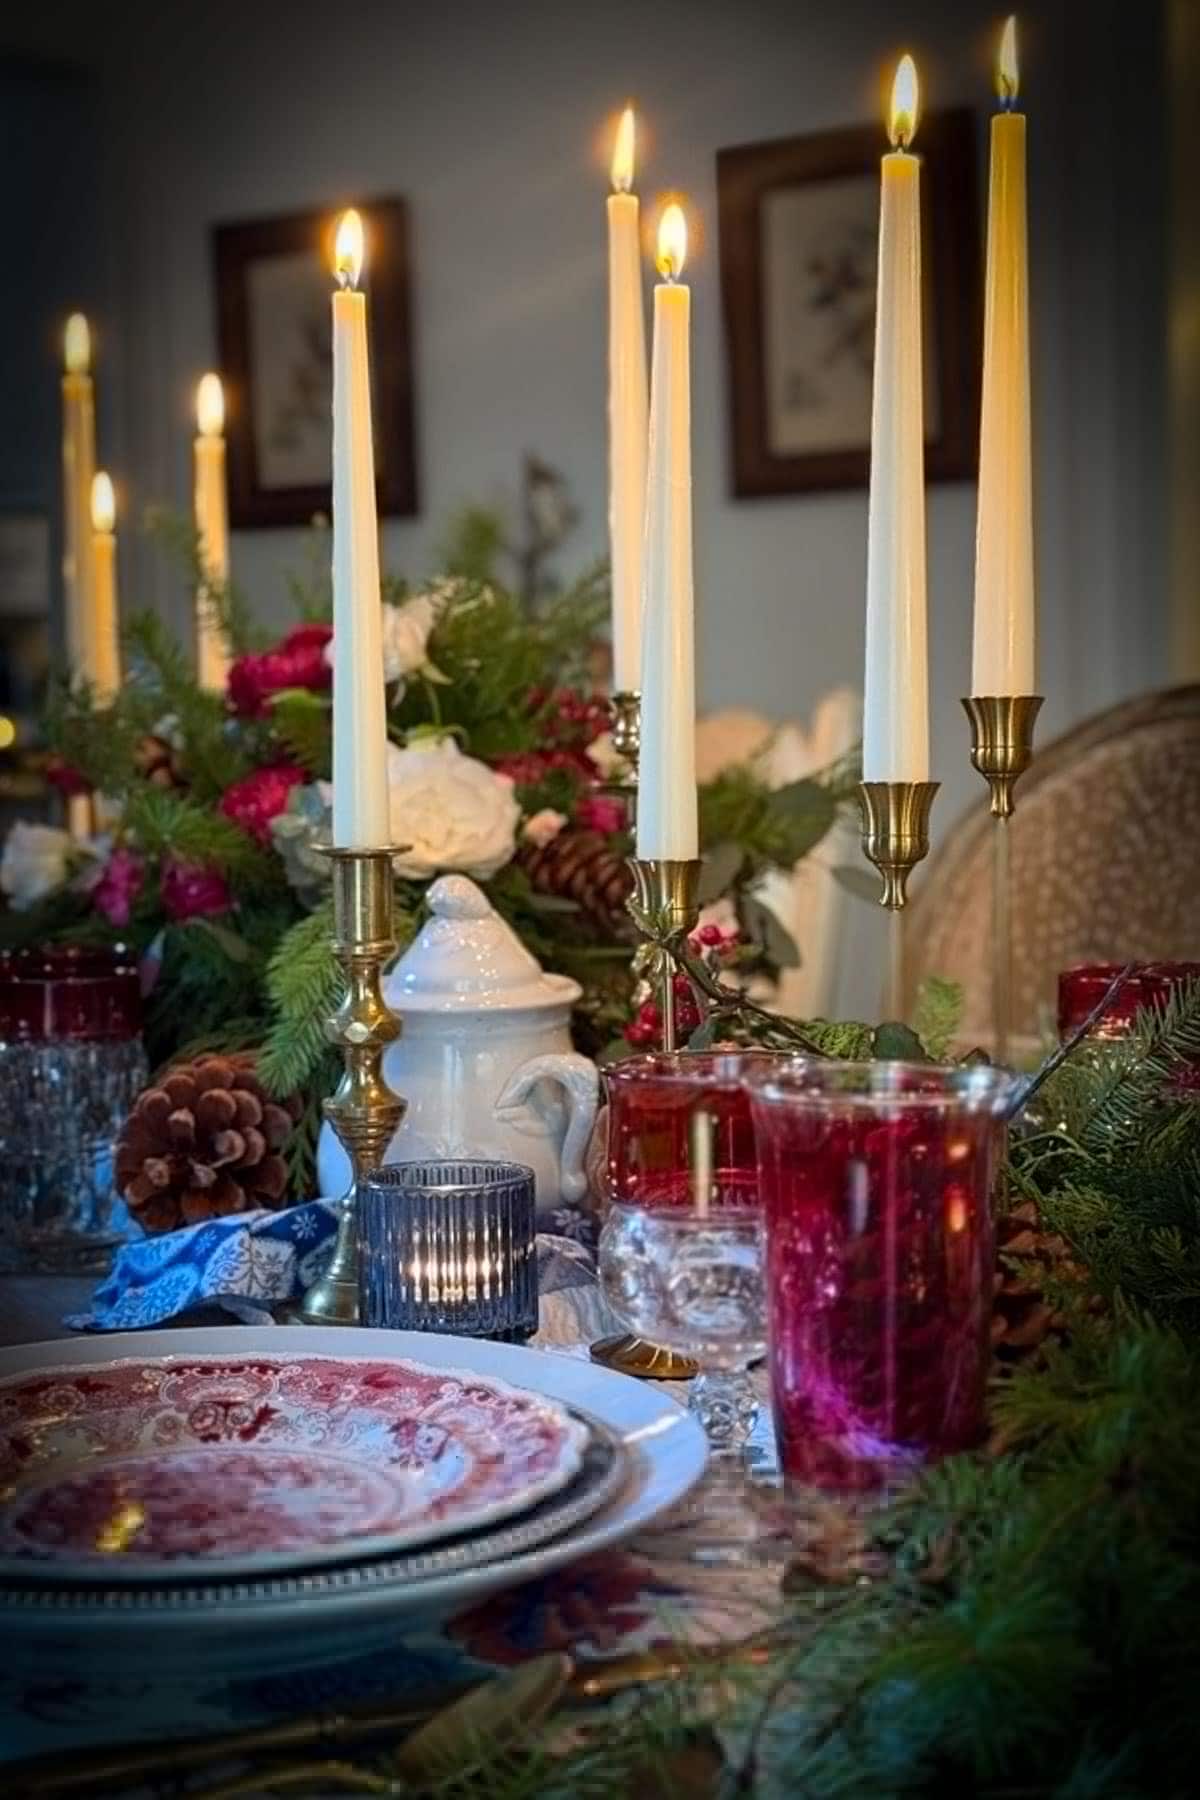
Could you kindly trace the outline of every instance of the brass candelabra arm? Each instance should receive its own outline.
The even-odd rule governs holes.
[[[1012,816],[1016,783],[1032,761],[1035,724],[1044,697],[1035,696],[965,696],[961,701],[971,723],[971,764],[987,782],[990,790],[990,810],[997,819]]]

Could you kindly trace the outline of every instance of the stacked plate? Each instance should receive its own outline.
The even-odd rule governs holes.
[[[675,1402],[654,1389],[585,1362],[515,1346],[393,1331],[236,1329],[166,1332],[27,1347],[0,1353],[0,1630],[21,1655],[60,1670],[73,1663],[167,1674],[294,1668],[371,1648],[629,1536],[684,1495],[704,1471],[704,1435]]]

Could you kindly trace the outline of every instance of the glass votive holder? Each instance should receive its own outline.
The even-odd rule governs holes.
[[[1171,961],[1136,963],[1091,1028],[1079,1050],[1097,1067],[1112,1068],[1126,1060],[1128,1043],[1137,1029],[1139,1013],[1152,1009],[1162,1010],[1179,995],[1200,982],[1200,963]],[[1060,1042],[1064,1042],[1083,1025],[1105,996],[1123,964],[1085,964],[1061,972],[1058,979],[1058,1026]],[[1182,1065],[1171,1087],[1189,1093],[1200,1092],[1200,1061]]]
[[[114,1182],[114,1147],[122,1122],[148,1077],[141,1037],[142,1003],[136,957],[124,948],[57,946],[0,953],[0,1266],[9,1270],[92,1271],[105,1268],[116,1245],[129,1235],[129,1218]]]
[[[609,1202],[638,1208],[689,1207],[694,1204],[696,1124],[702,1114],[711,1163],[711,1196],[714,1204],[745,1208],[758,1205],[758,1173],[754,1129],[746,1080],[752,1071],[770,1069],[790,1060],[766,1050],[656,1052],[625,1059],[604,1069],[608,1101],[607,1185]]]
[[[524,1165],[493,1161],[437,1160],[384,1166],[362,1184],[358,1197],[360,1318],[364,1325],[520,1341],[536,1332],[538,1320],[535,1191],[535,1173]]]
[[[994,1252],[992,1189],[1004,1136],[1003,1114],[1016,1077],[987,1065],[951,1068],[883,1062],[857,1064],[797,1059],[786,1067],[752,1078],[752,1104],[760,1158],[771,1393],[781,1468],[787,1485],[869,1493],[902,1482],[929,1460],[976,1445],[984,1433]]]

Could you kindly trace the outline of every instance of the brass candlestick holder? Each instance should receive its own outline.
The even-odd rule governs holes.
[[[674,962],[670,947],[693,930],[701,912],[697,898],[701,865],[699,860],[643,859],[635,857],[628,860],[636,886],[630,905],[640,929],[651,928],[646,934],[647,945],[653,945],[654,963],[651,978],[658,992],[664,1051],[676,1050],[674,1022]],[[622,1373],[656,1379],[690,1379],[700,1372],[694,1360],[676,1351],[655,1345],[632,1334],[619,1334],[593,1342],[589,1353],[594,1361]]]
[[[603,785],[605,791],[623,799],[626,811],[626,822],[630,832],[636,829],[640,742],[640,693],[636,691],[620,691],[611,696],[613,719],[611,735],[613,749],[621,760],[621,766]]]
[[[401,1022],[384,1001],[380,984],[382,971],[394,950],[392,848],[348,849],[334,847],[324,852],[331,858],[334,913],[333,949],[347,976],[344,1000],[325,1025],[329,1040],[341,1048],[345,1065],[340,1084],[322,1108],[351,1160],[350,1186],[339,1202],[339,1220],[329,1267],[307,1291],[298,1313],[306,1324],[357,1324],[359,1317],[358,1268],[358,1187],[365,1177],[380,1165],[405,1112],[406,1102],[392,1091],[382,1076],[382,1058],[387,1046],[401,1036]]]
[[[1015,808],[1015,785],[1032,760],[1035,722],[1043,700],[1042,696],[964,696],[962,703],[971,724],[971,764],[990,786],[990,811],[993,817],[992,994],[994,1045],[997,1061],[1007,1061],[1011,1034],[1011,855],[1009,824]]]
[[[884,878],[880,902],[891,914],[888,1002],[893,1018],[901,1018],[903,1009],[903,948],[900,916],[907,899],[907,883],[912,870],[928,853],[930,812],[939,784],[931,781],[913,782],[864,781],[859,784],[863,821],[862,844],[864,853]]]

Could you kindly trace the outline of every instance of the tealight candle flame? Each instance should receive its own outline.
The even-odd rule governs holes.
[[[629,192],[633,184],[635,143],[635,114],[632,105],[627,105],[622,114],[617,129],[611,164],[611,181],[614,192]]]
[[[220,437],[224,428],[225,410],[222,382],[216,373],[209,372],[202,376],[197,388],[196,399],[196,414],[198,430],[202,437]]]
[[[64,357],[66,370],[72,374],[86,374],[90,368],[91,352],[90,328],[84,314],[76,312],[68,318],[64,332]]]
[[[661,275],[669,282],[677,280],[681,274],[686,257],[687,245],[687,229],[685,216],[682,207],[676,202],[671,202],[663,209],[658,229],[656,265]]]
[[[357,210],[351,208],[340,217],[336,233],[334,267],[340,286],[357,287],[360,276],[364,253],[364,235],[362,219]]]
[[[97,471],[93,478],[91,493],[91,513],[93,529],[98,533],[108,533],[113,531],[115,523],[115,497],[112,481],[105,471]]]
[[[1016,15],[1010,15],[1004,25],[996,66],[996,83],[998,96],[1003,105],[1010,105],[1015,102],[1019,89],[1019,73],[1016,30]]]
[[[915,134],[919,103],[919,89],[916,65],[911,55],[904,54],[897,65],[892,88],[889,124],[889,138],[892,145],[902,150],[909,148]]]

